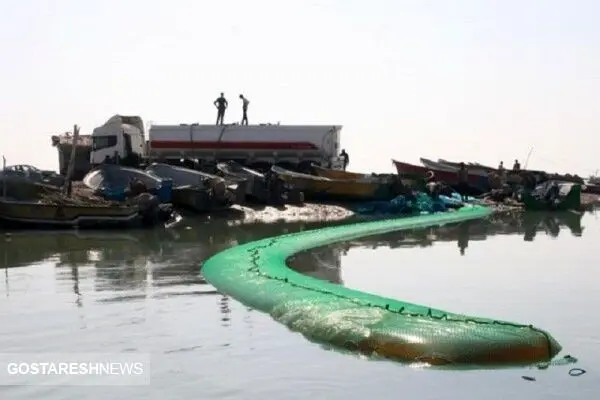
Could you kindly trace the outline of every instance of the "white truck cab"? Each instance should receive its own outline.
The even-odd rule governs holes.
[[[92,165],[98,165],[104,163],[108,160],[135,158],[139,159],[143,157],[145,152],[145,138],[143,121],[140,117],[115,115],[109,119],[106,123],[101,126],[94,129],[92,133],[92,149],[90,157],[90,161]]]

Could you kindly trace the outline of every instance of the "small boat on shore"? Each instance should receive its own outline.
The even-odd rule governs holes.
[[[548,181],[536,187],[535,191],[523,193],[522,200],[525,210],[532,211],[558,211],[581,210],[581,198],[582,188],[580,184],[567,182]]]
[[[600,195],[600,185],[594,184],[586,184],[582,186],[582,192],[591,194]]]
[[[444,171],[454,173],[458,173],[460,167],[460,163],[456,163],[437,162],[429,159],[423,158],[419,158],[422,165],[431,170],[436,171]],[[470,163],[464,163],[467,169],[469,174],[485,177],[492,171],[477,166]]]
[[[392,161],[397,170],[399,176],[404,179],[424,182],[430,171],[434,173],[435,177],[434,179],[438,181],[444,182],[450,185],[454,185],[458,183],[458,173],[445,170],[441,170],[433,169],[421,166],[393,160]],[[485,190],[489,189],[489,184],[487,176],[483,176],[472,173],[468,170],[468,183],[475,187]]]
[[[497,168],[495,168],[475,162],[466,162],[465,164],[469,170],[479,171],[487,173],[493,172],[497,172]],[[453,167],[457,169],[460,168],[460,162],[456,162],[450,161],[443,159],[438,159],[437,163]]]
[[[187,168],[160,163],[154,163],[147,167],[146,171],[149,175],[163,179],[167,179],[173,182],[173,197],[172,202],[176,206],[188,209],[197,212],[202,212],[217,211],[226,209],[237,203],[242,203],[244,200],[244,186],[237,182],[232,182],[218,176]]]
[[[520,172],[531,174],[536,177],[539,181],[552,180],[582,184],[584,181],[580,176],[569,174],[550,173],[545,171],[525,169],[522,169]],[[473,162],[465,163],[470,174],[481,174],[482,176],[486,176],[490,173],[499,173],[498,169]],[[433,167],[436,165],[441,166],[445,166],[449,168],[454,168],[457,172],[460,167],[460,163],[448,161],[441,159],[439,159],[437,163],[422,158],[421,161],[425,166]],[[506,172],[509,175],[514,174],[509,168]],[[590,193],[594,193],[591,190]]]
[[[51,229],[62,228],[96,229],[117,228],[137,228],[154,226],[160,223],[168,223],[180,218],[172,210],[170,205],[162,204],[157,204],[145,207],[141,204],[121,205],[109,204],[87,204],[44,203],[37,201],[19,201],[4,199],[0,199],[0,226],[14,228],[47,228]]]
[[[270,204],[299,204],[304,202],[304,196],[303,192],[274,178],[275,175],[270,171],[263,173],[243,166],[233,161],[216,164],[217,169],[224,178],[243,185],[245,195],[251,200],[259,203]]]
[[[133,182],[141,182],[148,192],[157,196],[161,202],[166,203],[171,202],[173,182],[171,179],[165,179],[149,174],[143,170],[112,164],[105,164],[97,167],[88,173],[83,180],[84,185],[93,190],[95,194],[102,196],[106,199],[118,201],[124,201],[128,196]]]
[[[317,176],[323,177],[331,179],[346,180],[356,180],[368,178],[372,175],[367,174],[351,172],[340,170],[329,169],[314,164],[311,166],[314,174]]]
[[[235,162],[232,161],[228,162],[222,162],[217,164],[216,167],[219,175],[226,180],[233,182],[243,187],[244,195],[254,200],[264,203],[270,202],[271,199],[273,199],[266,175],[257,171],[243,166]]]
[[[384,183],[361,179],[356,180],[340,179],[333,179],[290,171],[277,166],[273,166],[271,171],[275,174],[283,181],[295,188],[304,192],[307,198],[322,200],[370,201],[373,200],[390,200],[396,196],[400,191],[399,182]]]

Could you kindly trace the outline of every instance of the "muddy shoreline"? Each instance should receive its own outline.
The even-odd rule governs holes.
[[[222,213],[210,214],[209,219],[224,219],[242,224],[288,222],[340,222],[344,221],[355,222],[394,217],[390,215],[364,215],[358,214],[353,211],[358,204],[342,203],[327,203],[307,202],[302,205],[285,205],[280,207],[260,205],[235,205]],[[482,205],[490,207],[494,210],[494,214],[515,213],[524,212],[523,206],[515,202],[498,203],[483,201]],[[584,209],[600,205],[600,196],[591,194],[582,194],[582,205]]]

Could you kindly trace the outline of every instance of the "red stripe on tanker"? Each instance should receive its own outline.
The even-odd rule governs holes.
[[[309,142],[257,141],[188,141],[166,140],[152,140],[149,145],[155,149],[225,149],[256,150],[264,149],[273,150],[319,150],[315,144]]]

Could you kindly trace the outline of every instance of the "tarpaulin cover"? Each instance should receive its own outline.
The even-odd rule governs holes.
[[[388,201],[372,201],[363,203],[356,207],[354,211],[359,214],[367,215],[382,214],[406,215],[411,214],[432,213],[445,211],[449,208],[455,208],[460,207],[468,203],[475,203],[476,199],[469,197],[464,199],[456,192],[452,193],[452,196],[439,195],[435,199],[423,192],[417,192],[412,200],[404,195],[399,195]]]

